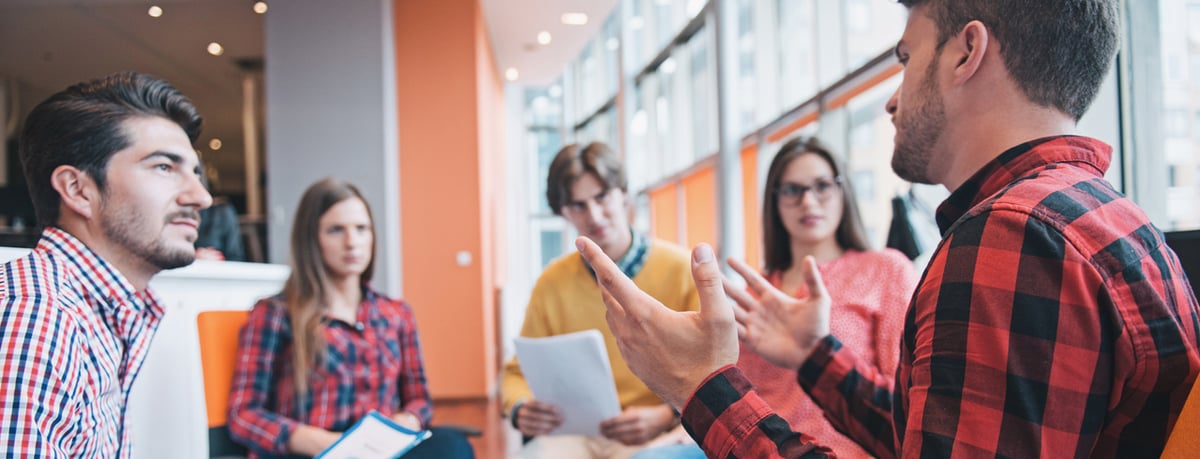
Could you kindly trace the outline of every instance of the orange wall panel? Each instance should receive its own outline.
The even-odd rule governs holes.
[[[715,248],[717,240],[716,202],[716,180],[714,167],[707,166],[682,179],[683,194],[685,214],[684,218],[685,226],[685,244],[689,249],[702,242],[707,243]]]
[[[427,376],[433,397],[443,398],[485,397],[495,372],[488,351],[492,345],[491,307],[493,300],[489,279],[491,258],[486,251],[488,206],[482,198],[487,192],[480,179],[483,169],[480,147],[484,130],[479,121],[491,115],[480,112],[479,94],[481,17],[476,0],[444,0],[436,2],[393,1],[396,67],[402,262],[404,296],[415,310],[422,341]],[[472,262],[460,267],[454,260],[459,250],[472,254]]]
[[[748,146],[741,151],[742,199],[745,246],[745,262],[752,267],[761,268],[762,253],[761,216],[761,205],[758,196],[759,187],[757,169],[757,146]]]
[[[649,193],[651,214],[651,234],[656,238],[672,242],[679,243],[678,230],[679,219],[678,210],[678,194],[676,184],[670,184]]]

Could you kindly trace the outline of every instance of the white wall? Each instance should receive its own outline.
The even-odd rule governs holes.
[[[269,261],[287,264],[289,228],[301,194],[312,182],[327,176],[335,176],[354,182],[364,194],[375,215],[377,236],[375,288],[395,296],[400,296],[400,270],[398,164],[396,144],[395,87],[391,4],[390,0],[291,0],[272,3],[265,25],[266,150],[268,239]]]

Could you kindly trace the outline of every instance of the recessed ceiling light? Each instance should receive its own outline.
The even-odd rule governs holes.
[[[219,56],[224,53],[224,49],[222,45],[216,42],[212,42],[207,45],[207,52],[214,56]]]
[[[258,14],[265,14],[268,10],[268,4],[264,1],[256,1],[253,6],[253,11]]]
[[[222,148],[223,144],[220,138],[212,138],[209,143],[210,149],[216,151]]]
[[[537,34],[537,42],[542,45],[547,45],[551,42],[552,38],[551,34],[547,31],[542,31]]]
[[[517,69],[510,67],[505,72],[505,78],[509,81],[516,81],[519,77],[519,73]]]
[[[163,9],[160,7],[156,5],[149,7],[147,14],[151,17],[156,18],[161,17],[163,13]]]
[[[586,25],[588,22],[588,16],[584,13],[571,12],[573,13],[565,13],[561,15],[561,22],[566,25]]]

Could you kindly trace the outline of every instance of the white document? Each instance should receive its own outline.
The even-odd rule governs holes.
[[[518,362],[536,400],[556,405],[564,417],[563,424],[551,434],[599,436],[599,422],[620,415],[620,408],[610,363],[601,333],[596,329],[542,338],[516,337],[515,342]]]
[[[433,434],[428,430],[412,431],[397,424],[375,411],[371,411],[348,430],[332,445],[314,459],[386,459],[397,458]]]

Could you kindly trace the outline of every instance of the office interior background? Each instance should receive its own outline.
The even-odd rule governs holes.
[[[771,158],[782,143],[796,135],[817,135],[846,159],[872,245],[885,245],[895,196],[912,197],[911,217],[927,245],[938,239],[931,215],[947,190],[904,182],[889,169],[894,129],[883,105],[899,84],[902,70],[891,52],[907,21],[905,8],[890,0],[277,0],[2,0],[0,9],[0,246],[25,247],[37,238],[15,148],[21,121],[34,104],[72,83],[126,69],[162,76],[194,99],[206,122],[197,146],[216,195],[237,207],[249,257],[266,265],[201,263],[197,269],[223,272],[202,280],[218,287],[247,279],[264,279],[256,288],[270,294],[285,271],[291,219],[302,189],[321,177],[336,175],[359,184],[376,214],[376,288],[411,302],[419,324],[434,401],[489,400],[497,391],[499,364],[510,356],[533,282],[547,262],[572,250],[573,229],[548,209],[544,195],[548,163],[563,144],[602,141],[622,152],[629,172],[635,228],[688,247],[705,241],[756,266],[761,259],[761,185]],[[1096,101],[1078,130],[1115,147],[1108,179],[1145,209],[1163,231],[1200,230],[1200,0],[1125,0],[1122,49]],[[193,322],[197,309],[250,308],[253,298],[227,296],[206,304],[180,299],[181,328]],[[192,359],[196,345],[164,344],[156,352]],[[137,454],[149,458],[157,451],[147,445]],[[151,374],[145,385],[169,383]],[[487,436],[489,449],[505,440]],[[202,416],[195,402],[182,405]]]

